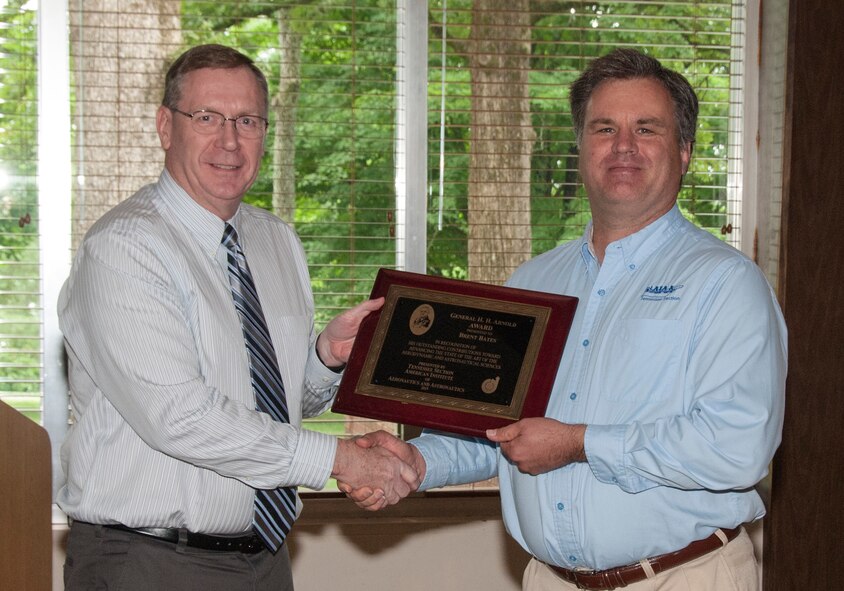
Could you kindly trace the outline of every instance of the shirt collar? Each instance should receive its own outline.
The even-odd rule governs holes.
[[[165,168],[159,178],[159,187],[165,198],[164,203],[171,211],[172,220],[184,226],[188,232],[210,258],[214,258],[220,245],[226,223],[217,216],[203,207],[188,195],[186,191],[175,181]],[[238,230],[240,207],[229,222]]]
[[[609,244],[606,249],[604,261],[617,254],[622,257],[625,269],[632,273],[655,251],[681,229],[684,218],[676,202],[673,207],[665,214],[637,232]],[[592,241],[593,227],[591,219],[585,229],[582,237],[581,254],[587,267],[598,264]]]

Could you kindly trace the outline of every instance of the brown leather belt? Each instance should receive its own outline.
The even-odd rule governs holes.
[[[596,590],[610,590],[625,586],[648,578],[648,574],[640,562],[601,571],[587,571],[571,570],[552,565],[548,565],[557,575],[581,589]],[[727,544],[717,534],[713,534],[707,538],[693,542],[681,550],[656,556],[646,559],[655,575],[700,557]],[[728,542],[736,538],[741,530],[740,526],[733,529],[721,529]]]

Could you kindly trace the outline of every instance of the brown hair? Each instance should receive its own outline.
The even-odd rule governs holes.
[[[172,63],[165,77],[165,86],[162,105],[169,108],[175,108],[181,98],[181,89],[184,78],[188,73],[201,69],[210,68],[230,69],[242,67],[247,67],[254,75],[264,98],[264,109],[267,110],[269,105],[269,93],[267,80],[262,71],[256,66],[251,58],[230,47],[216,44],[206,44],[193,47],[182,54]]]
[[[583,73],[570,87],[570,96],[571,112],[578,146],[580,146],[585,124],[585,113],[588,102],[595,90],[604,82],[610,80],[624,80],[640,78],[649,78],[660,82],[670,94],[674,109],[674,113],[681,147],[688,143],[694,145],[699,108],[697,96],[686,78],[680,74],[663,66],[659,61],[636,50],[622,48],[613,51],[591,62]]]

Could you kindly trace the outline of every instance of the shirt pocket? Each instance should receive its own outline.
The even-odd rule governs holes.
[[[600,390],[608,400],[619,402],[655,402],[664,400],[677,393],[682,386],[681,374],[682,356],[682,322],[676,319],[626,319],[621,322],[614,338],[612,337],[598,369],[603,384]]]

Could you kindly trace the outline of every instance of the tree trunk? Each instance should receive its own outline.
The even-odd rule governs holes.
[[[301,81],[301,45],[302,35],[292,30],[289,17],[290,8],[282,8],[278,11],[279,45],[281,52],[280,76],[278,90],[272,101],[272,117],[275,121],[275,130],[272,165],[273,192],[272,201],[274,213],[292,225],[294,223],[296,178],[295,171],[295,134],[296,112]]]
[[[74,250],[90,225],[115,204],[130,196],[143,185],[156,180],[163,166],[163,156],[155,126],[155,115],[162,98],[164,76],[169,63],[181,46],[180,5],[179,0],[139,0],[122,2],[118,11],[109,0],[71,0],[69,5],[71,52],[75,100],[73,118],[74,182],[73,243]]]
[[[530,181],[532,148],[536,135],[531,123],[528,71],[530,66],[530,17],[528,0],[475,0],[472,12],[472,27],[469,44],[472,91],[470,164],[468,194],[469,248],[469,280],[500,284],[531,254],[531,234]]]

